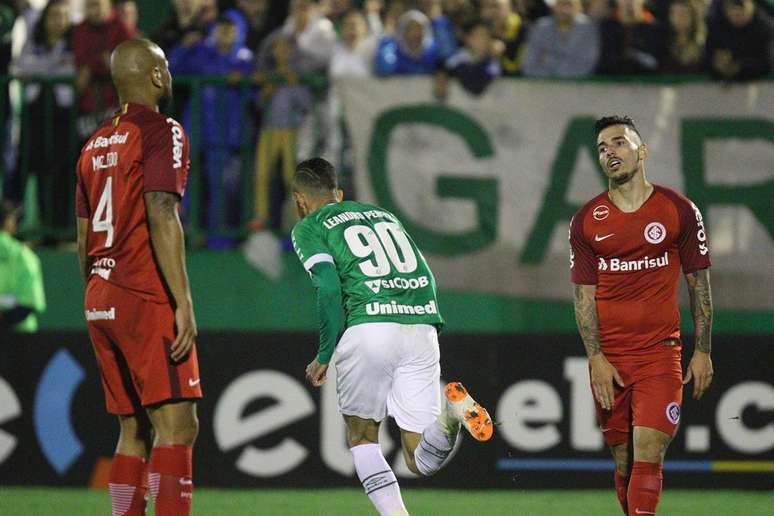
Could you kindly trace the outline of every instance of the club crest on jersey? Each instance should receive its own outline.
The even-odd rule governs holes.
[[[595,207],[592,213],[595,220],[600,221],[606,219],[609,215],[609,208],[605,205],[600,205]]]
[[[667,405],[666,410],[666,417],[671,423],[676,425],[680,419],[681,410],[679,404],[675,402],[672,402]]]
[[[662,242],[666,237],[666,230],[663,224],[656,222],[650,222],[645,228],[644,233],[644,237],[646,241],[652,244],[658,244]]]

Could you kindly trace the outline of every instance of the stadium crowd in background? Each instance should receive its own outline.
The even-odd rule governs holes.
[[[193,135],[191,112],[198,109],[201,139],[192,178],[202,196],[202,218],[186,220],[211,234],[201,242],[215,248],[231,247],[236,240],[214,236],[215,229],[280,229],[286,188],[271,188],[271,178],[287,176],[298,158],[323,153],[344,172],[345,189],[351,193],[345,173],[352,165],[335,82],[345,76],[435,75],[431,94],[441,103],[448,96],[450,84],[459,83],[469,95],[483,95],[498,77],[580,78],[597,75],[699,74],[721,81],[745,81],[763,78],[772,70],[772,2],[765,0],[292,0],[286,3],[267,0],[173,0],[170,17],[148,36],[168,53],[173,74],[224,77],[229,80],[193,92],[185,80],[175,87],[174,115],[182,117]],[[1,70],[20,77],[41,76],[73,77],[75,92],[68,85],[56,85],[53,114],[44,114],[45,98],[33,84],[26,88],[24,122],[29,128],[21,152],[8,123],[2,125],[6,151],[3,197],[22,202],[28,176],[53,176],[48,182],[57,192],[72,191],[72,158],[78,150],[71,151],[61,167],[48,164],[43,157],[27,157],[40,139],[45,116],[53,116],[58,128],[76,106],[79,142],[118,104],[109,79],[107,61],[113,47],[136,34],[144,3],[133,0],[48,0],[42,11],[23,0],[0,0]],[[19,54],[12,58],[8,36],[18,23],[26,25],[28,37]],[[240,187],[256,177],[254,217],[246,217]],[[72,226],[71,217],[64,221],[62,203],[46,207],[41,200],[41,212],[64,227]],[[70,144],[65,135],[56,135],[51,144],[55,150]],[[9,113],[5,92],[0,116]]]

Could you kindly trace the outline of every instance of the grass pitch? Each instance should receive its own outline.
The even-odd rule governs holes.
[[[621,516],[613,490],[500,491],[425,490],[407,489],[403,491],[404,500],[411,515],[468,516],[528,515],[565,516]],[[194,492],[193,516],[244,515],[273,516],[368,516],[376,514],[366,496],[358,489],[272,490],[237,490],[199,489]],[[0,486],[0,516],[103,516],[111,514],[108,492],[80,489],[13,488]],[[725,491],[685,491],[671,490],[663,494],[658,515],[669,516],[713,515],[754,516],[774,515],[774,494],[769,492]]]

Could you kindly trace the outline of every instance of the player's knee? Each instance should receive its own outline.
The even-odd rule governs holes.
[[[664,458],[669,442],[668,440],[655,438],[653,439],[643,439],[635,445],[635,454],[638,460],[648,462],[663,462]]]
[[[153,438],[153,431],[149,420],[145,417],[132,415],[134,416],[119,416],[120,431],[117,452],[127,454],[141,456],[145,456],[150,448]]]
[[[629,476],[630,472],[630,463],[627,459],[620,461],[615,459],[615,468],[617,473],[622,476],[625,477]]]
[[[366,432],[348,432],[347,440],[350,448],[361,445],[370,444],[377,444],[379,440],[370,435]]]
[[[630,472],[630,462],[628,445],[624,444],[623,445],[611,446],[611,450],[615,465],[616,470],[620,476],[628,476]]]
[[[378,435],[379,425],[373,421],[352,417],[345,418],[347,433],[347,441],[350,448],[361,445],[378,443]]]
[[[198,419],[194,413],[182,415],[181,414],[174,418],[170,418],[163,421],[154,428],[157,436],[157,442],[161,444],[177,444],[191,446],[193,445],[198,435],[199,427]]]

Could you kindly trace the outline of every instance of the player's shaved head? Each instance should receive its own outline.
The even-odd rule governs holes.
[[[110,61],[111,75],[122,103],[131,101],[146,104],[157,105],[160,99],[168,98],[171,94],[171,81],[165,56],[161,48],[150,40],[144,39],[130,39],[121,43],[113,50]]]

